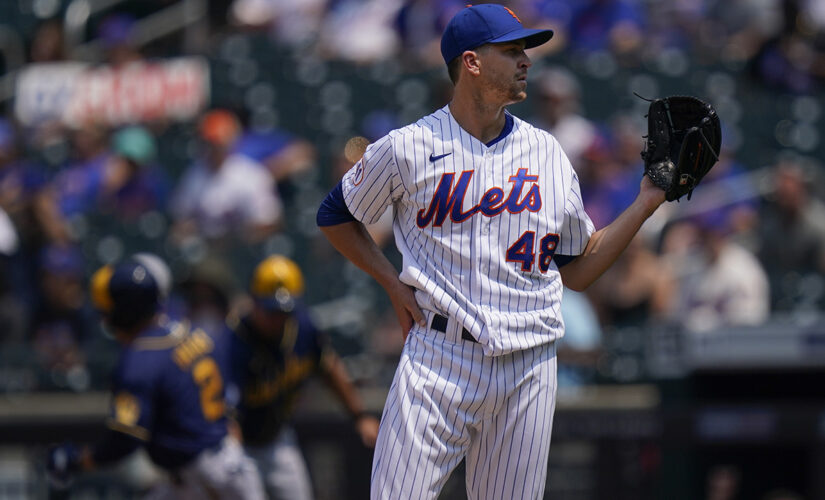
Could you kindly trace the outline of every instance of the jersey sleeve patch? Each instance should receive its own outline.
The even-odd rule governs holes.
[[[154,377],[150,374],[155,372],[160,358],[152,355],[158,351],[133,351],[122,360],[113,382],[111,406],[107,425],[112,429],[145,440],[149,437],[155,410],[153,405],[154,397]]]
[[[363,156],[344,176],[342,180],[342,190],[347,207],[353,216],[358,220],[367,224],[375,223],[392,202],[393,193],[400,182],[397,167],[395,163],[392,140],[389,136],[385,137],[367,147]]]
[[[110,429],[130,435],[142,440],[148,440],[150,435],[149,431],[138,424],[141,416],[141,406],[139,398],[126,391],[121,391],[114,395],[112,402],[112,409],[111,416],[106,423]]]

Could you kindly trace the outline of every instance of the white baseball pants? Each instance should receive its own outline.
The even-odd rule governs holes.
[[[493,357],[484,356],[480,344],[461,339],[460,326],[451,321],[446,333],[415,325],[408,336],[384,409],[374,458],[371,482],[372,500],[436,499],[453,469],[466,457],[466,488],[469,499],[540,499],[544,493],[556,392],[556,361],[555,344],[551,343],[534,348]]]

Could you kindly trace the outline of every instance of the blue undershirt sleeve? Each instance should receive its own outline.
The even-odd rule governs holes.
[[[345,202],[342,189],[342,182],[339,182],[328,194],[319,207],[316,218],[316,224],[320,227],[331,226],[349,222],[353,222],[357,220],[350,212]]]
[[[568,264],[574,260],[578,256],[562,255],[557,254],[553,256],[553,260],[555,261],[558,268],[562,268],[564,265]]]

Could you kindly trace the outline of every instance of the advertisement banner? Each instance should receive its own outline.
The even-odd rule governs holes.
[[[134,63],[116,69],[104,66],[90,67],[81,63],[62,63],[33,65],[26,68],[16,80],[15,113],[22,124],[29,126],[49,120],[59,120],[69,126],[78,127],[91,122],[112,126],[159,120],[186,120],[194,118],[209,102],[209,73],[207,61],[194,57]]]

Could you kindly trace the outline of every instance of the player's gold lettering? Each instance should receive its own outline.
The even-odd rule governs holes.
[[[203,357],[194,366],[192,370],[192,375],[195,382],[200,388],[200,401],[204,417],[208,420],[213,421],[218,419],[225,414],[225,404],[222,396],[223,386],[223,382],[216,362],[210,357]]]
[[[206,333],[201,330],[196,330],[175,349],[173,355],[174,362],[178,365],[181,370],[187,370],[190,365],[199,357],[212,351],[214,347],[213,341]]]
[[[272,379],[262,381],[246,388],[245,392],[245,399],[247,403],[252,406],[257,406],[268,404],[282,393],[291,389],[300,384],[315,367],[315,361],[309,358],[296,358],[286,360],[284,371],[276,377]]]

